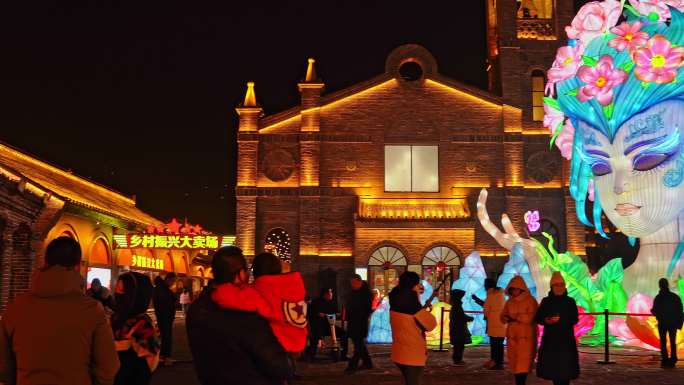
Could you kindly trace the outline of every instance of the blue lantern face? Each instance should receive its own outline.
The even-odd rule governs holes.
[[[612,143],[604,134],[580,120],[577,135],[581,135],[581,155],[583,160],[588,162],[595,179],[595,187],[603,210],[611,221],[627,235],[634,237],[643,237],[652,234],[667,224],[675,220],[684,207],[684,153],[682,149],[684,133],[684,101],[670,100],[655,105],[641,113],[634,116],[620,126]]]

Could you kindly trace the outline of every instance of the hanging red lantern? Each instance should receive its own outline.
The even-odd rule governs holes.
[[[389,270],[391,267],[391,263],[389,261],[385,261],[387,262],[384,262],[382,266],[384,270]]]
[[[443,261],[439,261],[436,265],[437,271],[440,272],[444,271],[447,267],[446,263]]]

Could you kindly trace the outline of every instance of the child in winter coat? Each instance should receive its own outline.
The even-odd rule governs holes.
[[[280,259],[271,253],[263,253],[256,256],[253,262],[252,267],[255,280],[253,284],[245,285],[239,287],[231,283],[218,285],[212,294],[212,300],[220,306],[225,308],[248,311],[255,311],[268,320],[276,338],[287,352],[296,353],[303,351],[306,345],[307,333],[306,305],[304,301],[305,291],[303,280],[299,272],[282,273]]]

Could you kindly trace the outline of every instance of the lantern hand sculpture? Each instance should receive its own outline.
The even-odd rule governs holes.
[[[487,189],[482,189],[479,196],[477,204],[477,213],[479,221],[483,227],[497,242],[501,246],[510,252],[512,251],[516,243],[520,243],[522,247],[524,256],[537,289],[537,296],[544,296],[549,290],[549,283],[551,273],[549,269],[542,269],[540,264],[541,260],[540,256],[537,251],[537,244],[531,239],[521,237],[514,228],[507,214],[502,214],[501,224],[504,230],[503,232],[494,224],[490,220],[486,206],[488,194]]]

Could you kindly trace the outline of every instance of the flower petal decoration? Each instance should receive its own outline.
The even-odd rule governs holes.
[[[665,21],[671,17],[670,7],[676,8],[680,11],[684,11],[684,0],[629,0],[630,4],[639,13],[644,16],[649,17],[652,15],[656,15],[658,21]]]
[[[624,22],[617,26],[610,29],[610,31],[617,36],[609,41],[608,45],[618,51],[622,51],[627,49],[631,52],[632,50],[640,47],[646,45],[649,37],[648,33],[641,31],[643,23],[639,21],[632,23]]]
[[[614,67],[612,55],[603,55],[598,61],[596,66],[582,66],[578,71],[577,76],[587,85],[580,87],[577,97],[579,101],[585,102],[595,98],[603,106],[608,106],[613,100],[614,95],[613,88],[624,82],[628,75],[624,70]]]
[[[635,77],[642,82],[662,84],[673,82],[677,75],[677,71],[684,63],[684,47],[673,47],[670,41],[664,35],[656,35],[649,39],[644,47],[635,49],[632,53],[632,58],[636,66],[634,73]]]
[[[615,0],[606,0],[604,1],[592,1],[582,6],[570,25],[566,27],[566,32],[569,39],[576,39],[586,47],[591,40],[607,31],[617,23],[622,11],[622,2]]]

